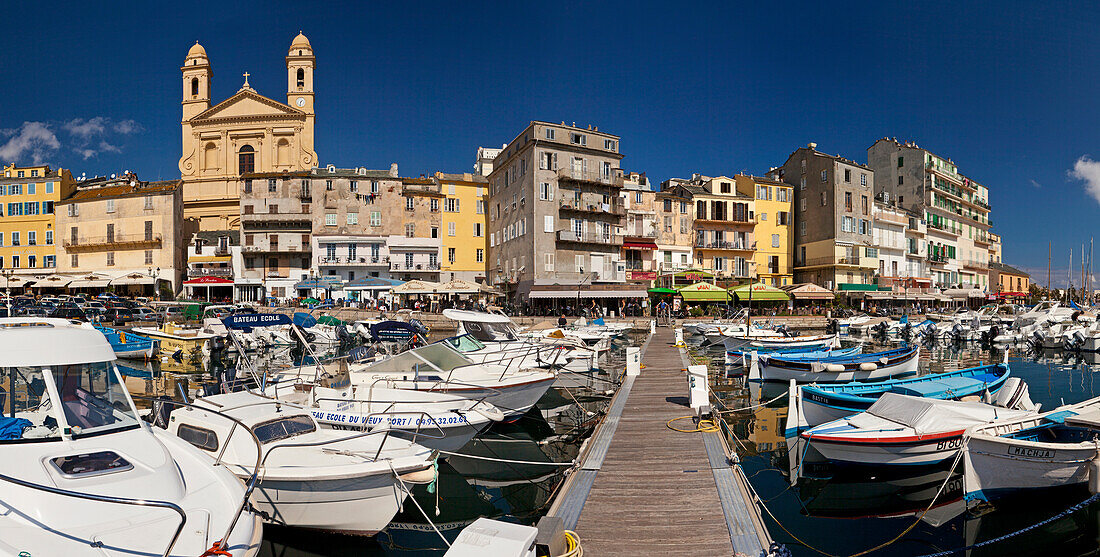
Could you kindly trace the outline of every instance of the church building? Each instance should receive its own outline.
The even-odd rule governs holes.
[[[308,39],[300,32],[294,39],[286,56],[287,78],[286,104],[261,95],[249,86],[247,71],[243,75],[243,86],[231,97],[213,106],[210,98],[212,71],[205,49],[198,43],[191,47],[181,68],[183,85],[182,108],[182,149],[179,164],[183,184],[184,218],[190,231],[239,229],[239,176],[244,173],[308,171],[319,164],[314,145],[314,79],[315,57]]]

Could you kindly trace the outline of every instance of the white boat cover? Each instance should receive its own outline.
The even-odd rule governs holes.
[[[501,323],[509,323],[510,319],[503,315],[449,308],[443,311],[443,315],[448,318],[455,321],[470,322]]]
[[[875,417],[912,428],[915,434],[919,435],[965,429],[971,426],[997,420],[1026,416],[1029,412],[1003,408],[981,403],[930,399],[887,392],[883,394],[866,412],[847,418],[850,424],[861,429],[880,428],[882,424]]]

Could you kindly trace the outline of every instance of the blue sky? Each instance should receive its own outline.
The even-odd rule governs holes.
[[[310,38],[317,56],[317,148],[323,164],[382,168],[397,161],[403,174],[470,171],[477,146],[497,146],[513,138],[531,119],[574,122],[622,136],[623,167],[646,172],[655,182],[696,172],[707,174],[760,173],[783,162],[792,150],[813,140],[822,150],[865,162],[867,147],[884,135],[912,141],[955,161],[961,171],[990,187],[996,231],[1005,237],[1005,261],[1046,275],[1047,241],[1053,241],[1057,273],[1065,277],[1069,250],[1090,239],[1100,201],[1100,104],[1100,13],[1091,4],[969,3],[776,4],[518,3],[511,4],[435,3],[295,3],[211,5],[215,12],[197,19],[169,4],[86,3],[44,7],[23,3],[6,7],[6,20],[35,22],[8,26],[0,38],[0,69],[8,76],[0,119],[0,160],[28,163],[38,159],[88,175],[135,170],[145,179],[178,177],[180,67],[189,45],[201,40],[211,59],[215,102],[238,90],[245,70],[259,93],[285,101],[285,52],[299,28]]]

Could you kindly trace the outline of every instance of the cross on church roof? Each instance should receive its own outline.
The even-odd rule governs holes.
[[[244,80],[244,84],[243,87],[248,88],[249,86],[248,77],[251,75],[247,71],[243,73]]]

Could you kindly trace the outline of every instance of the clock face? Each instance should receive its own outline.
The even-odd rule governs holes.
[[[296,105],[301,108],[305,106],[306,102],[305,98],[303,97],[298,97],[296,101]]]

